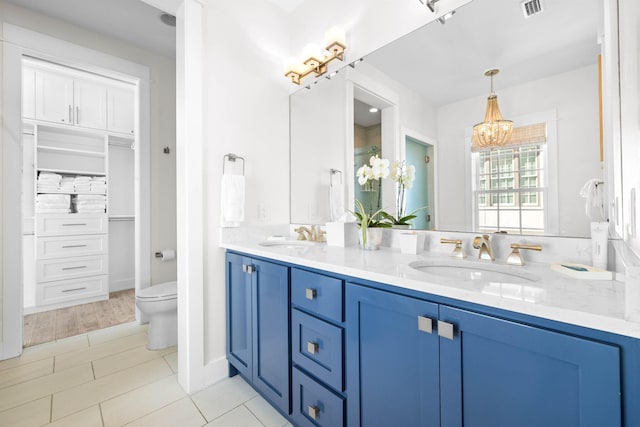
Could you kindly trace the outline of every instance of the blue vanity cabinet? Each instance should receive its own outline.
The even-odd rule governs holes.
[[[440,306],[439,325],[440,340],[441,412],[442,426],[484,427],[489,426],[621,426],[620,347],[538,328],[446,306]],[[448,334],[442,334],[442,329],[446,329]]]
[[[346,304],[347,404],[348,427],[429,426],[440,426],[440,397],[439,340],[435,327],[438,315],[438,305],[418,299],[347,283]]]
[[[344,280],[327,275],[292,267],[291,274],[291,302],[292,362],[292,398],[293,404],[292,417],[297,427],[341,427],[345,425],[344,364],[344,341],[343,308]]]
[[[232,253],[226,253],[227,327],[227,358],[230,364],[258,390],[284,413],[290,413],[290,376],[289,301],[289,267]]]

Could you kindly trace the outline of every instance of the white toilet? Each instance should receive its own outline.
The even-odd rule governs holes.
[[[148,287],[137,293],[135,298],[137,306],[144,315],[149,319],[148,338],[147,348],[151,350],[157,350],[176,345],[177,343],[177,281],[172,281]]]

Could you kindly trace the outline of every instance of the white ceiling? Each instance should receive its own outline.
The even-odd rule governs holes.
[[[369,111],[372,107],[364,102],[358,99],[354,99],[354,123],[361,126],[365,127],[369,127],[381,123],[381,111],[379,110],[373,113]]]
[[[599,50],[597,43],[602,13],[602,0],[543,0],[544,13],[525,19],[518,0],[475,0],[462,8],[444,25],[434,22],[365,57],[365,61],[412,89],[420,93],[438,106],[490,92],[490,80],[484,76],[484,71],[491,68],[500,68],[500,74],[494,78],[496,91],[499,95],[500,89],[596,63]],[[425,13],[431,13],[425,8]]]
[[[175,57],[175,28],[163,24],[159,18],[161,11],[139,0],[6,0],[10,3],[33,10],[116,39],[124,41],[138,47],[155,52],[168,57]]]
[[[268,1],[277,6],[283,10],[288,13],[290,13],[297,7],[306,0],[268,0]]]

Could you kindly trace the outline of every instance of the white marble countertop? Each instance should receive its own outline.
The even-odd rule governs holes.
[[[596,281],[575,279],[551,270],[549,264],[529,262],[523,267],[505,265],[504,261],[496,260],[493,264],[471,258],[457,260],[442,254],[426,252],[416,255],[401,254],[397,249],[383,248],[377,251],[364,251],[357,247],[334,247],[319,243],[306,247],[261,246],[258,241],[248,238],[220,244],[225,248],[253,255],[377,282],[459,300],[618,334],[640,339],[640,324],[625,319],[625,283],[614,281]],[[415,260],[445,265],[455,263],[465,267],[493,268],[518,275],[523,273],[533,281],[513,280],[519,283],[478,281],[450,278],[417,271],[408,265]]]

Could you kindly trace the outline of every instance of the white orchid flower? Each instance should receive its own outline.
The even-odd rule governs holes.
[[[371,169],[368,166],[364,165],[357,170],[356,175],[358,178],[358,183],[361,185],[365,185],[368,180],[370,175],[371,174],[367,171]]]
[[[384,178],[388,177],[390,172],[389,169],[390,163],[388,159],[381,159],[376,156],[371,158],[371,164],[373,171],[374,179]]]

